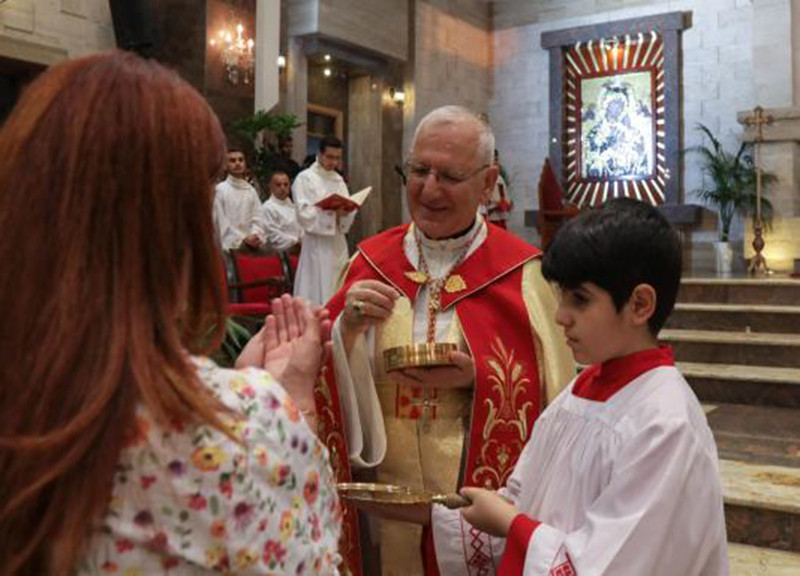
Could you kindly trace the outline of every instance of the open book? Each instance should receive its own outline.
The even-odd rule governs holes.
[[[338,210],[342,209],[348,211],[358,210],[370,193],[373,187],[369,186],[356,193],[353,194],[348,197],[342,195],[338,193],[334,193],[317,202],[315,205],[320,208],[327,210]]]

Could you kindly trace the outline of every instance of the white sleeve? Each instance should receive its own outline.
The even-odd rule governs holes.
[[[265,231],[266,241],[269,246],[278,251],[285,251],[296,245],[300,238],[293,226],[286,225],[279,215],[267,206],[262,208]]]
[[[686,422],[662,421],[646,428],[623,448],[615,463],[610,481],[587,511],[585,523],[569,534],[545,524],[540,524],[529,539],[524,558],[523,576],[547,576],[562,567],[564,573],[665,576],[682,575],[721,576],[727,574],[726,540],[715,448],[703,444]]]
[[[341,315],[334,324],[332,332],[333,359],[338,390],[344,418],[350,461],[355,468],[367,468],[379,465],[385,457],[387,444],[386,434],[383,416],[373,377],[371,356],[369,351],[373,349],[374,331],[370,329],[369,336],[359,336],[353,346],[349,358],[346,354],[341,334]]]
[[[505,540],[490,536],[473,528],[462,516],[458,510],[451,510],[441,505],[433,505],[432,510],[432,527],[437,566],[441,576],[459,576],[479,574],[495,575],[502,556]],[[491,569],[487,572],[477,572],[473,566],[485,566]]]
[[[488,573],[494,576],[501,560],[505,545],[505,539],[493,537],[474,529],[462,516],[459,510],[452,510],[440,505],[433,505],[432,510],[432,526],[437,564],[441,576],[460,576],[474,573],[474,569],[469,567],[478,564],[490,565],[494,568]],[[532,445],[529,441],[521,453],[516,466],[505,487],[498,491],[516,506],[522,489],[522,477],[533,452]]]
[[[315,193],[312,182],[301,173],[296,179],[292,187],[292,193],[297,212],[298,221],[305,232],[326,236],[333,236],[336,232],[336,212],[321,209],[314,204],[323,198]]]
[[[262,243],[266,242],[266,224],[264,220],[262,206],[257,193],[253,187],[247,193],[246,199],[250,216],[250,222],[249,233],[257,236]]]
[[[338,226],[339,232],[343,233],[347,233],[351,227],[355,219],[358,210],[354,210],[339,218]],[[344,196],[349,196],[349,192],[346,185],[343,182],[338,192]]]
[[[214,202],[214,223],[218,239],[222,247],[223,251],[228,251],[234,249],[239,248],[243,242],[244,236],[232,226],[225,212],[223,203],[217,193]]]

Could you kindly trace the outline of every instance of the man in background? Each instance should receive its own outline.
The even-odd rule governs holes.
[[[291,199],[290,177],[286,172],[276,171],[271,176],[269,182],[270,197],[263,205],[262,209],[265,228],[266,244],[274,250],[283,251],[289,250],[299,245],[303,234],[303,230],[298,221],[295,206]]]
[[[219,241],[224,252],[245,247],[256,250],[262,246],[265,240],[261,206],[257,191],[245,178],[247,167],[244,151],[240,148],[230,147],[227,154],[227,178],[216,186],[214,204],[214,222]]]
[[[355,211],[325,210],[315,204],[333,194],[339,194],[348,198],[349,192],[343,178],[337,171],[342,158],[342,143],[337,137],[327,136],[321,140],[316,160],[308,169],[300,172],[294,182],[292,190],[299,224],[305,230],[294,290],[295,296],[303,297],[317,305],[325,304],[334,293],[338,280],[348,261],[348,251],[345,235],[349,230],[355,218]]]

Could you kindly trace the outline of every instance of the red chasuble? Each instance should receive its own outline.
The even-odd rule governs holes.
[[[463,485],[497,489],[504,485],[520,454],[541,411],[543,394],[540,386],[534,340],[522,294],[523,264],[541,255],[539,250],[498,227],[488,223],[488,234],[482,245],[451,273],[461,275],[467,288],[454,293],[442,292],[442,310],[455,307],[471,354],[476,366],[476,379]],[[421,288],[404,274],[415,270],[406,257],[402,247],[409,225],[402,225],[363,241],[349,269],[343,285],[327,305],[333,320],[344,309],[346,292],[354,281],[370,279],[379,280],[391,285],[413,301]],[[329,448],[332,462],[338,481],[350,481],[350,469],[335,373],[331,361],[323,370],[316,392],[320,436]],[[350,571],[356,576],[361,575],[356,514],[351,506],[344,504],[344,523],[341,550]],[[423,551],[427,575],[438,574],[429,530]],[[473,554],[475,563],[491,562],[487,551],[475,550]],[[410,396],[417,396],[421,391],[409,390]],[[416,413],[397,417],[419,417]]]

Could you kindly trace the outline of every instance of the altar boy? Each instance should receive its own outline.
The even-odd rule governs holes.
[[[726,535],[716,447],[701,406],[675,365],[671,349],[658,346],[657,335],[673,308],[681,276],[681,252],[676,232],[656,209],[644,203],[620,198],[565,225],[544,257],[543,276],[559,285],[562,299],[555,318],[564,330],[576,361],[589,365],[541,415],[505,489],[500,494],[472,487],[460,490],[473,503],[460,514],[435,506],[432,515],[434,539],[443,576],[464,573],[458,525],[464,519],[477,529],[506,540],[492,540],[493,559],[501,576],[643,576],[720,576],[728,574]]]

